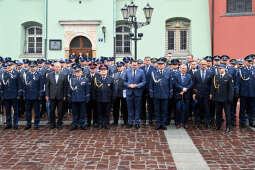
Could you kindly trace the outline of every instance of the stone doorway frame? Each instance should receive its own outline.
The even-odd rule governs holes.
[[[61,20],[63,21],[59,21],[59,24],[64,26],[64,44],[65,58],[69,58],[69,56],[70,44],[73,39],[78,36],[83,36],[89,39],[92,45],[92,57],[95,58],[96,56],[97,35],[97,28],[101,23],[101,21],[99,20]]]

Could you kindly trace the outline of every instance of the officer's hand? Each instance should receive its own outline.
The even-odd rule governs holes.
[[[46,101],[47,103],[49,99],[49,97],[48,96],[45,97]]]
[[[187,92],[187,88],[183,88],[183,92]]]
[[[211,101],[213,97],[211,93],[209,97],[210,97],[210,99]]]
[[[196,94],[193,94],[192,96],[194,101],[196,98]]]
[[[64,97],[64,102],[66,99],[66,97]]]

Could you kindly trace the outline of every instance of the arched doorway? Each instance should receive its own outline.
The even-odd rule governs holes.
[[[70,44],[70,48],[68,49],[70,49],[69,54],[72,54],[73,52],[77,55],[79,55],[79,53],[82,53],[84,57],[85,56],[91,56],[92,58],[92,45],[89,39],[83,36],[78,36],[76,37],[72,40]]]

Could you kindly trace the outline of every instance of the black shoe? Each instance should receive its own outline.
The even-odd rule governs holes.
[[[57,127],[58,130],[61,130],[62,128],[61,124],[60,126],[59,124]]]
[[[87,127],[91,127],[91,123],[89,123],[88,122]]]
[[[137,128],[135,129],[137,129],[141,128],[140,127],[139,123],[138,125],[137,123],[135,127]]]
[[[234,121],[231,123],[232,127],[236,127],[236,122]]]
[[[14,126],[13,129],[16,130],[18,129],[18,126]]]
[[[241,127],[239,128],[246,128],[246,126],[247,125],[243,124],[238,125]]]
[[[99,129],[103,129],[103,126],[101,125],[98,126]]]
[[[153,125],[153,121],[151,121],[153,120],[149,121],[149,125]]]
[[[77,130],[77,127],[73,127],[69,130],[72,131]]]
[[[221,128],[221,126],[216,126],[216,130],[220,130]]]
[[[206,124],[206,128],[209,129],[211,128],[211,125],[210,124]]]
[[[130,125],[127,125],[127,128],[132,128],[132,127],[131,123]]]
[[[104,125],[106,126],[103,128],[108,129],[110,128],[109,125]]]
[[[32,126],[26,126],[24,130],[29,130],[31,127]]]
[[[195,124],[195,129],[199,129],[200,125],[199,124]]]
[[[163,130],[167,130],[167,127],[165,126],[161,126],[162,131]]]
[[[6,126],[4,129],[4,130],[11,129],[13,127],[11,126]]]
[[[229,133],[230,132],[230,128],[228,127],[227,126],[225,133]]]
[[[80,130],[87,130],[87,127],[85,126],[80,128],[82,129]]]
[[[143,120],[142,123],[143,126],[146,126],[146,120]]]
[[[48,128],[53,129],[55,129],[57,127],[53,125],[49,125],[51,126]]]
[[[116,122],[115,120],[112,124],[112,126],[118,126],[118,121]]]
[[[253,128],[255,128],[255,124],[250,124],[249,126]]]
[[[40,127],[36,126],[35,125],[34,130],[38,130],[39,128]]]
[[[161,126],[156,126],[155,130],[160,130],[161,128]]]

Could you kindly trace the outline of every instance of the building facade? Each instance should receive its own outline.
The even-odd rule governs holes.
[[[66,58],[73,52],[95,57],[106,56],[116,56],[117,58],[127,56],[134,56],[134,42],[129,39],[129,33],[133,30],[122,17],[121,8],[126,4],[130,4],[131,0],[30,0],[26,1],[16,0],[2,0],[0,3],[0,18],[1,22],[0,29],[0,55],[4,57],[10,57],[18,59],[27,58],[37,58],[44,57],[50,59]],[[134,0],[133,2],[138,5],[137,16],[137,21],[145,21],[143,9],[148,2],[154,9],[150,24],[137,30],[143,34],[142,40],[139,40],[137,48],[138,58],[142,58],[146,56],[156,57],[160,57],[164,56],[168,53],[172,53],[176,57],[184,57],[191,53],[195,56],[201,58],[211,54],[211,43],[209,1],[205,0]]]
[[[250,54],[254,54],[255,50],[253,42],[255,38],[254,30],[255,24],[255,0],[210,0],[210,11],[212,18],[212,23],[211,28],[213,35],[213,55],[221,55],[225,54],[230,56],[232,58],[242,58]]]

